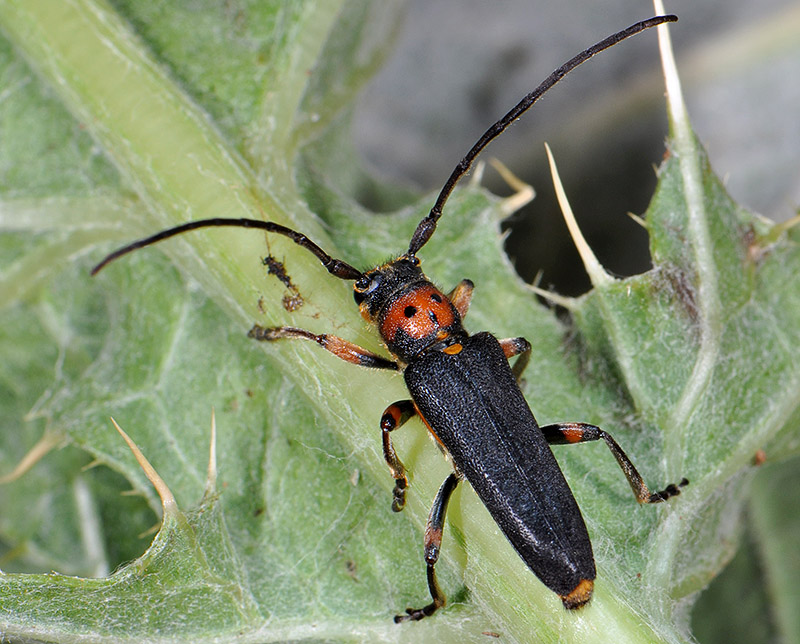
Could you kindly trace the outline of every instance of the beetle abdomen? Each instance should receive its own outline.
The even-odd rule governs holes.
[[[578,608],[591,598],[591,582],[596,576],[591,544],[581,514],[564,477],[522,394],[498,341],[490,333],[479,333],[466,339],[460,352],[450,355],[433,350],[411,362],[404,372],[406,383],[418,409],[451,456],[455,465],[470,483],[508,539],[528,566],[544,584],[561,596],[568,608]]]

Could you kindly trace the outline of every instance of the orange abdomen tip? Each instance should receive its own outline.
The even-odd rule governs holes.
[[[593,580],[583,579],[579,583],[569,594],[560,596],[562,600],[564,607],[569,610],[574,610],[580,608],[589,602],[592,596],[594,583]]]

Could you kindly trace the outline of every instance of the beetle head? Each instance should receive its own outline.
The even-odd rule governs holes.
[[[354,282],[354,298],[360,309],[363,317],[369,321],[374,321],[385,305],[397,297],[401,292],[422,282],[428,282],[420,267],[418,258],[404,255],[383,265],[368,271]]]

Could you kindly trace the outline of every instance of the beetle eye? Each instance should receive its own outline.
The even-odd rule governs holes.
[[[365,300],[367,296],[378,288],[381,282],[381,278],[380,274],[370,274],[360,277],[354,284],[354,298],[357,304],[361,304]]]

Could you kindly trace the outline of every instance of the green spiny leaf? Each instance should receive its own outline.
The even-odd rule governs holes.
[[[406,396],[398,376],[366,373],[302,343],[259,348],[243,337],[250,323],[284,323],[337,334],[376,350],[379,345],[356,315],[346,286],[326,277],[314,260],[284,241],[230,231],[203,232],[163,246],[185,276],[181,277],[154,249],[125,259],[91,281],[86,270],[112,242],[200,216],[259,216],[291,223],[352,264],[370,266],[401,250],[432,199],[410,205],[402,216],[373,216],[352,202],[355,185],[378,190],[342,147],[347,102],[383,53],[395,12],[389,3],[208,3],[187,12],[178,4],[71,2],[0,2],[4,33],[3,73],[13,90],[0,113],[7,124],[1,158],[9,181],[2,209],[4,273],[2,288],[2,465],[9,472],[42,435],[69,448],[49,455],[20,479],[0,489],[2,538],[9,546],[3,570],[49,570],[82,576],[3,574],[0,578],[0,630],[12,636],[59,641],[232,641],[341,640],[486,641],[482,631],[500,632],[510,641],[664,641],[686,641],[680,612],[732,554],[755,450],[797,454],[799,290],[791,284],[800,260],[795,233],[769,238],[769,228],[731,203],[698,152],[712,251],[698,255],[680,168],[673,157],[660,170],[661,182],[647,217],[655,266],[651,272],[597,289],[576,302],[568,326],[539,304],[504,260],[497,225],[504,206],[475,188],[455,194],[438,233],[422,253],[427,272],[445,288],[468,276],[478,285],[467,326],[504,336],[525,335],[535,344],[525,392],[541,423],[586,419],[613,432],[653,487],[686,474],[692,481],[682,497],[663,508],[637,508],[614,461],[600,444],[557,450],[592,533],[599,570],[596,598],[580,615],[568,614],[521,562],[466,485],[452,502],[440,575],[453,604],[434,619],[399,628],[390,615],[426,600],[420,534],[430,497],[449,469],[420,428],[405,430],[396,443],[414,477],[408,507],[401,517],[388,511],[391,481],[382,462],[376,421],[386,404]],[[185,513],[167,517],[152,545],[137,536],[158,520],[159,502],[140,469],[106,418],[114,415],[174,492]],[[277,306],[286,290],[259,265],[268,252],[283,262],[307,304],[293,314]],[[204,499],[210,407],[217,408],[219,495]],[[699,280],[711,274],[715,283],[715,324],[705,332]],[[695,365],[711,339],[709,367],[698,381]],[[398,191],[381,192],[376,203],[397,202]],[[128,484],[141,496],[118,499]],[[314,214],[328,224],[329,241]]]

